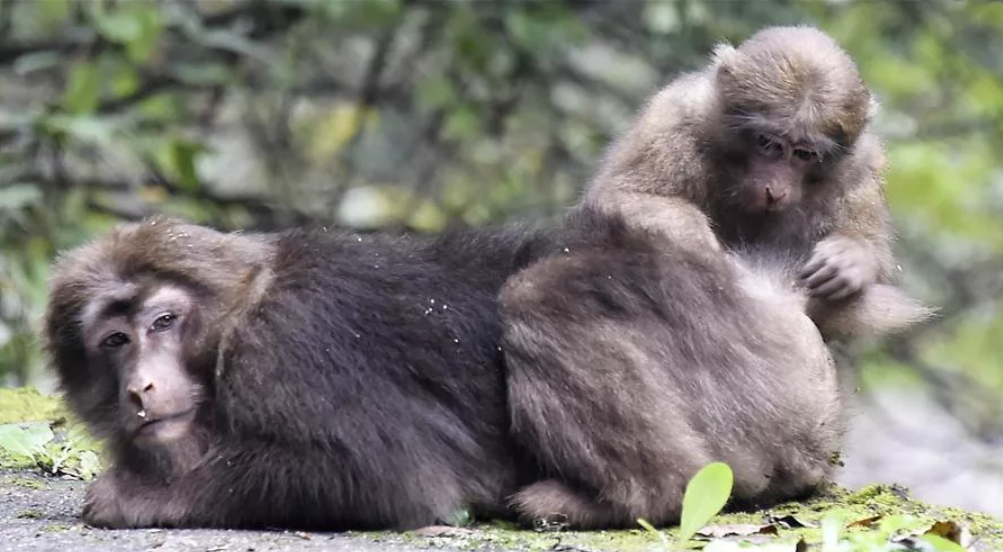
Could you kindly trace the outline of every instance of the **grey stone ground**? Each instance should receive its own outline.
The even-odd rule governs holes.
[[[436,546],[434,542],[408,543],[405,539],[384,534],[368,535],[205,530],[138,530],[112,531],[87,528],[78,520],[86,482],[43,478],[28,472],[0,472],[0,552],[142,551],[161,552],[189,551],[212,552],[246,552],[320,550],[339,552],[409,552],[431,548],[438,550],[457,550],[453,548]],[[493,547],[478,547],[473,550],[498,550]]]

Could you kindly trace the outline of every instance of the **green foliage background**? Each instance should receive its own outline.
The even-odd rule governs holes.
[[[121,221],[161,211],[228,228],[273,228],[315,219],[366,229],[433,231],[455,224],[479,225],[554,215],[574,200],[611,136],[625,128],[647,95],[677,72],[701,65],[716,41],[740,41],[765,24],[812,23],[833,34],[853,55],[884,106],[877,126],[887,142],[889,199],[898,222],[904,282],[943,311],[936,322],[869,353],[864,367],[868,385],[899,378],[931,389],[939,401],[979,434],[1003,434],[1003,308],[1003,174],[998,162],[1003,138],[1003,4],[989,1],[711,0],[588,1],[222,0],[128,1],[2,0],[0,12],[0,382],[12,385],[36,382],[43,364],[34,333],[45,302],[45,282],[52,257]]]

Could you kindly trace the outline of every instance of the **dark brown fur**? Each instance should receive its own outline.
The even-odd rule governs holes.
[[[507,497],[534,477],[509,439],[496,295],[506,277],[526,264],[537,238],[521,232],[468,232],[429,241],[363,238],[317,230],[298,230],[261,236],[229,234],[164,219],[123,227],[61,258],[55,268],[45,327],[47,346],[70,407],[107,443],[113,464],[89,488],[83,520],[101,527],[190,526],[339,529],[408,528],[445,521],[466,507],[480,514],[505,514]]]

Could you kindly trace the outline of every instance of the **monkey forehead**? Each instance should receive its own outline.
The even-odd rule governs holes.
[[[750,113],[757,113],[790,129],[800,127],[803,134],[820,133],[843,145],[857,137],[867,121],[870,107],[870,95],[852,59],[831,37],[812,27],[772,27],[756,33],[736,49],[722,48],[717,51],[718,76],[726,106]]]
[[[106,294],[111,287],[126,290],[128,284],[144,284],[150,280],[175,283],[206,295],[223,296],[247,273],[271,259],[271,246],[266,241],[238,234],[226,234],[207,227],[190,224],[175,219],[155,218],[140,223],[121,225],[102,237],[61,255],[55,264],[50,282],[51,295],[47,318],[71,319],[94,297]]]
[[[133,317],[150,307],[165,308],[188,308],[192,303],[193,299],[191,291],[174,284],[152,281],[146,282],[110,282],[106,285],[93,291],[93,295],[78,314],[78,321],[86,328],[91,328],[100,320],[113,316]]]

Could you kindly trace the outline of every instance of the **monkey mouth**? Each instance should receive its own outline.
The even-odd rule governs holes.
[[[179,429],[186,425],[194,419],[196,409],[192,408],[175,414],[166,415],[144,421],[136,430],[136,435],[140,437],[153,437],[172,428]]]
[[[747,211],[751,214],[763,217],[770,217],[782,213],[787,210],[789,205],[785,203],[775,203],[773,204],[758,204],[750,206]]]

